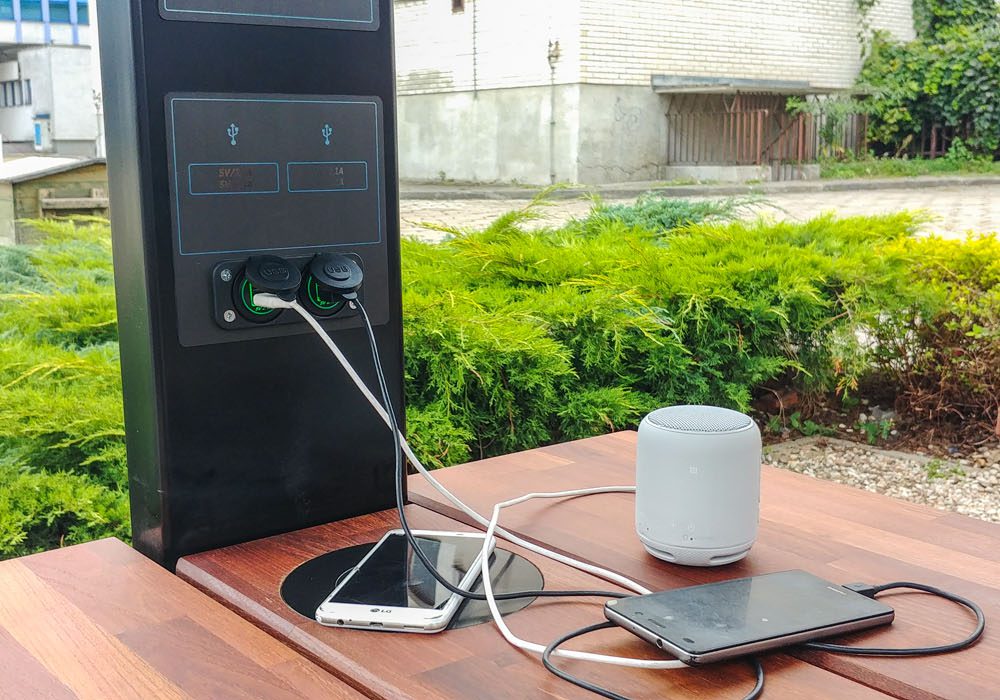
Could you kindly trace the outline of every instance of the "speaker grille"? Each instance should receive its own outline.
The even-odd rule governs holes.
[[[673,431],[695,433],[724,433],[745,430],[752,424],[752,418],[733,410],[709,406],[675,406],[655,410],[645,418],[653,426]]]

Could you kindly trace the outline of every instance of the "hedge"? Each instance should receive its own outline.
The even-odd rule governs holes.
[[[428,463],[439,468],[473,459],[632,427],[651,408],[674,403],[710,403],[745,410],[765,387],[794,387],[804,395],[854,394],[871,382],[889,383],[902,408],[923,419],[965,425],[986,435],[996,421],[1000,336],[1000,242],[990,235],[957,242],[913,237],[921,218],[911,214],[843,219],[828,216],[802,223],[732,220],[744,201],[701,205],[647,197],[631,207],[596,205],[588,217],[557,228],[536,228],[537,205],[504,216],[482,231],[456,231],[442,244],[403,241],[405,363],[408,425],[413,445]],[[14,556],[105,535],[129,537],[128,507],[109,232],[106,221],[35,222],[45,237],[35,248],[0,248],[0,557]]]

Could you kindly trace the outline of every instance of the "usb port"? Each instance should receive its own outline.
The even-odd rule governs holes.
[[[370,622],[370,627],[383,627],[383,624],[379,622]]]

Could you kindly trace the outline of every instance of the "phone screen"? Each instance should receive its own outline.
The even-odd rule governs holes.
[[[359,604],[422,609],[442,609],[453,595],[434,578],[413,552],[403,534],[392,534],[382,541],[362,565],[328,601],[335,603]],[[446,580],[455,585],[459,584],[476,561],[482,549],[482,537],[459,537],[419,535],[414,537],[424,553]]]

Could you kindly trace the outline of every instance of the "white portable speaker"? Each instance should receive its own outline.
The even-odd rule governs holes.
[[[717,566],[737,561],[746,556],[758,534],[762,445],[760,431],[752,418],[732,410],[707,406],[674,406],[653,411],[642,420],[638,432],[636,476],[636,528],[643,545],[652,555],[672,563],[695,566]]]

